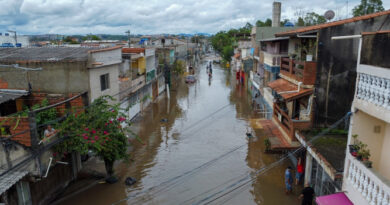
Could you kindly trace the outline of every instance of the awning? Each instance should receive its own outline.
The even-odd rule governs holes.
[[[353,205],[353,204],[346,195],[342,192],[339,193],[328,195],[316,197],[316,203],[319,205]]]
[[[302,88],[302,86],[299,91],[298,93],[298,86],[282,78],[280,79],[278,79],[269,83],[268,84],[269,87],[280,95],[283,96],[281,97],[287,101],[290,101],[301,97],[309,95],[313,93],[313,89]]]
[[[29,94],[29,92],[25,90],[20,90],[4,89],[0,89],[0,104],[6,102],[10,100],[14,100],[21,97]]]
[[[2,194],[10,188],[15,184],[21,179],[28,174],[28,171],[11,171],[13,172],[9,172],[4,175],[0,177],[0,195]],[[5,170],[0,170],[0,173],[3,173],[4,171]]]

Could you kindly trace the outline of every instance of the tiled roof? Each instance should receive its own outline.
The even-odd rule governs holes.
[[[141,53],[145,52],[145,48],[122,48],[122,53]]]
[[[383,30],[383,31],[369,32],[362,32],[362,35],[372,35],[379,34],[390,33],[390,30]]]
[[[275,91],[280,95],[287,101],[288,101],[299,98],[303,96],[309,95],[313,93],[313,89],[309,89],[303,88],[301,87],[299,92],[288,92],[291,91],[296,91],[298,90],[298,86],[282,78],[278,79],[269,83],[268,84],[269,87]]]
[[[370,14],[362,16],[336,21],[310,26],[283,32],[275,34],[275,36],[287,36],[299,33],[314,31],[325,28],[330,27],[336,26],[348,23],[350,23],[363,20],[374,18],[379,16],[388,15],[390,14],[390,10],[386,10],[388,11],[384,11]]]
[[[13,171],[11,172],[7,172],[9,173],[2,175],[4,176],[0,176],[0,195],[2,194],[10,188],[15,184],[21,179],[29,173],[26,171]],[[0,174],[3,174],[5,170],[0,170]]]

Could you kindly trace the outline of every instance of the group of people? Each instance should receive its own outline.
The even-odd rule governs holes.
[[[302,199],[302,205],[312,205],[312,203],[314,195],[314,189],[307,183],[306,182],[304,188],[299,196],[299,199]],[[290,194],[292,193],[293,183],[294,181],[292,171],[293,170],[291,166],[288,166],[288,167],[285,172],[285,176],[286,194]],[[295,184],[296,186],[301,182],[303,175],[304,171],[303,162],[301,157],[299,157],[298,160],[296,170],[295,180]]]

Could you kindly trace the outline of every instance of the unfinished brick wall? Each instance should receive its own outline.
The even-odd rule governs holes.
[[[8,133],[9,130],[9,134],[12,135],[23,132],[22,134],[19,134],[11,138],[11,140],[16,141],[21,144],[30,147],[31,145],[30,128],[29,124],[28,117],[0,117],[0,121],[1,127],[5,128]],[[5,137],[10,135],[7,134]]]
[[[29,124],[28,117],[20,117],[16,116],[14,117],[0,117],[0,127],[5,128],[6,133],[2,136],[0,132],[0,137],[7,137],[8,136],[23,132],[22,134],[19,134],[11,138],[13,140],[30,148],[31,144],[30,128]],[[78,94],[69,94],[68,96],[60,95],[52,95],[45,93],[32,93],[27,100],[27,102],[30,106],[36,104],[40,104],[44,99],[48,99],[50,105],[51,104],[58,103]],[[81,96],[69,102],[71,108],[75,108],[77,113],[82,112],[84,107],[83,100]],[[64,115],[66,111],[66,104],[62,104],[56,107],[57,112],[57,116],[59,117]]]
[[[0,78],[0,89],[8,89],[8,83]]]

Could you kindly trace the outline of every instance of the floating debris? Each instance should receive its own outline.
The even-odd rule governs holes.
[[[129,186],[133,185],[134,184],[137,182],[135,178],[129,177],[127,177],[125,181],[125,184]]]

